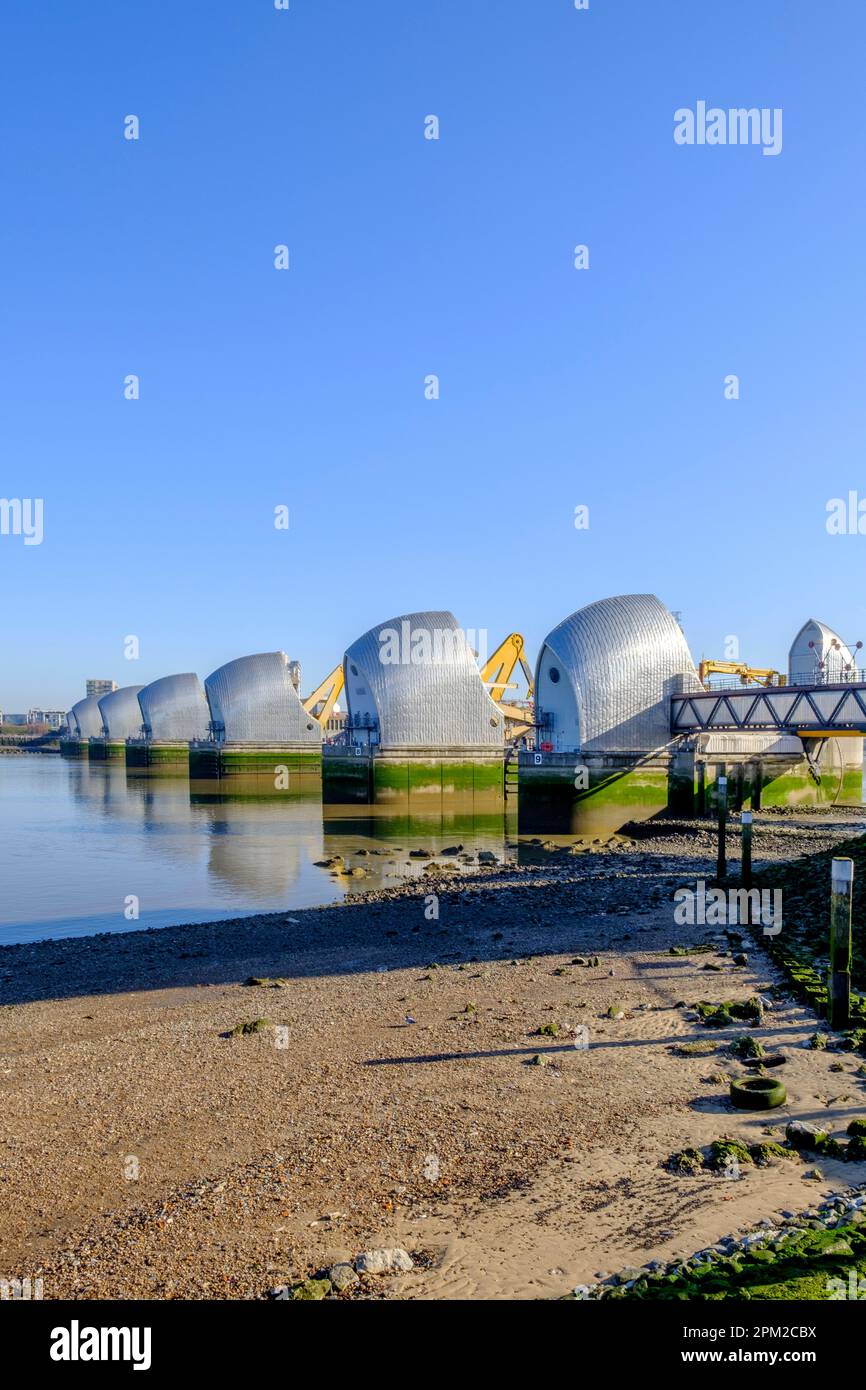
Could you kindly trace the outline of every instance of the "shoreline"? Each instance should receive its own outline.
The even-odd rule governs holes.
[[[416,1260],[410,1273],[366,1276],[342,1298],[556,1298],[622,1268],[680,1259],[782,1210],[796,1210],[866,1178],[866,1164],[821,1161],[822,1182],[803,1181],[806,1165],[780,1160],[731,1184],[717,1175],[679,1176],[662,1167],[672,1152],[725,1137],[754,1142],[766,1125],[819,1116],[840,1134],[851,1117],[866,1114],[866,1091],[853,1056],[805,1048],[815,1016],[784,995],[754,1035],[784,1054],[788,1105],[768,1114],[734,1111],[714,1074],[738,1072],[724,1047],[739,1030],[704,1030],[682,1005],[704,998],[744,997],[782,985],[782,974],[753,942],[745,966],[733,966],[731,954],[670,956],[671,946],[711,943],[717,931],[674,924],[670,900],[676,884],[708,872],[706,850],[647,851],[567,858],[540,850],[538,865],[480,868],[458,877],[443,865],[415,883],[322,907],[193,925],[20,944],[0,949],[3,1131],[0,1230],[6,1277],[42,1277],[45,1298],[259,1298],[371,1247],[403,1246]],[[711,1040],[713,1055],[680,1056],[678,1044]],[[238,1023],[269,1020],[260,1033],[227,1038]],[[430,893],[438,895],[438,919],[424,915]],[[573,1045],[580,1027],[589,1029],[589,1049]]]

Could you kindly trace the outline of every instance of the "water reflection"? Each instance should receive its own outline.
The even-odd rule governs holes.
[[[501,862],[513,855],[516,824],[512,805],[454,794],[431,798],[421,814],[386,807],[322,805],[320,776],[294,777],[291,796],[275,788],[271,778],[241,776],[195,783],[150,768],[145,776],[114,763],[21,754],[0,764],[0,831],[6,852],[0,909],[0,941],[130,930],[320,904],[424,875],[428,859],[409,853],[421,849],[460,872],[484,852]],[[139,917],[130,919],[123,914],[130,894],[139,900]]]

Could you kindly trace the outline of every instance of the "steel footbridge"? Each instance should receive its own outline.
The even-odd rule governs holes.
[[[837,684],[827,683],[751,688],[725,688],[678,694],[671,697],[670,726],[673,735],[719,732],[775,732],[807,738],[822,738],[866,735],[866,678]],[[866,672],[858,670],[857,677],[866,677]]]

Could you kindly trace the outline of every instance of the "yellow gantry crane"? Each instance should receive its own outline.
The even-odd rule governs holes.
[[[524,639],[520,633],[510,633],[481,668],[481,678],[491,697],[499,707],[511,728],[510,732],[519,735],[533,727],[533,705],[534,685],[533,674],[524,655]],[[527,684],[527,706],[511,704],[503,698],[506,690],[518,688],[510,679],[519,663]]]
[[[320,724],[324,728],[338,698],[344,687],[344,672],[342,662],[324,679],[316,689],[302,701],[305,711],[316,719]]]
[[[707,677],[711,674],[721,674],[738,676],[742,685],[778,686],[786,684],[786,677],[773,668],[752,668],[747,663],[708,659],[701,659],[699,666],[699,679],[703,685],[707,686]]]

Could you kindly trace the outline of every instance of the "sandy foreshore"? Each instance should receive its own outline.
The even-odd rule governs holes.
[[[686,1254],[785,1209],[798,1211],[825,1193],[866,1179],[866,1164],[821,1161],[822,1182],[805,1180],[808,1162],[779,1161],[730,1181],[717,1176],[679,1177],[661,1166],[671,1152],[725,1137],[761,1140],[766,1126],[794,1117],[818,1121],[838,1135],[866,1106],[858,1059],[803,1048],[816,1023],[806,1010],[781,998],[754,1035],[786,1055],[787,1105],[768,1116],[732,1110],[719,1073],[743,1074],[723,1048],[738,1030],[707,1033],[682,1004],[765,993],[779,978],[758,945],[738,967],[730,955],[670,956],[669,947],[711,941],[716,930],[674,924],[673,888],[712,871],[711,836],[706,843],[644,846],[609,855],[554,856],[520,868],[471,869],[458,879],[443,860],[425,884],[349,900],[340,906],[188,927],[15,946],[0,949],[0,1196],[0,1277],[42,1277],[45,1298],[257,1298],[371,1246],[403,1246],[416,1258],[412,1273],[365,1278],[351,1296],[434,1299],[556,1297],[604,1272]],[[708,1038],[718,1046],[714,1056],[678,1056],[677,1043]],[[225,1037],[236,1025],[259,1018],[273,1025],[248,1036]],[[245,984],[250,977],[281,980],[277,986]],[[589,1048],[574,1047],[581,1028],[588,1030]],[[424,890],[438,896],[438,920]]]

